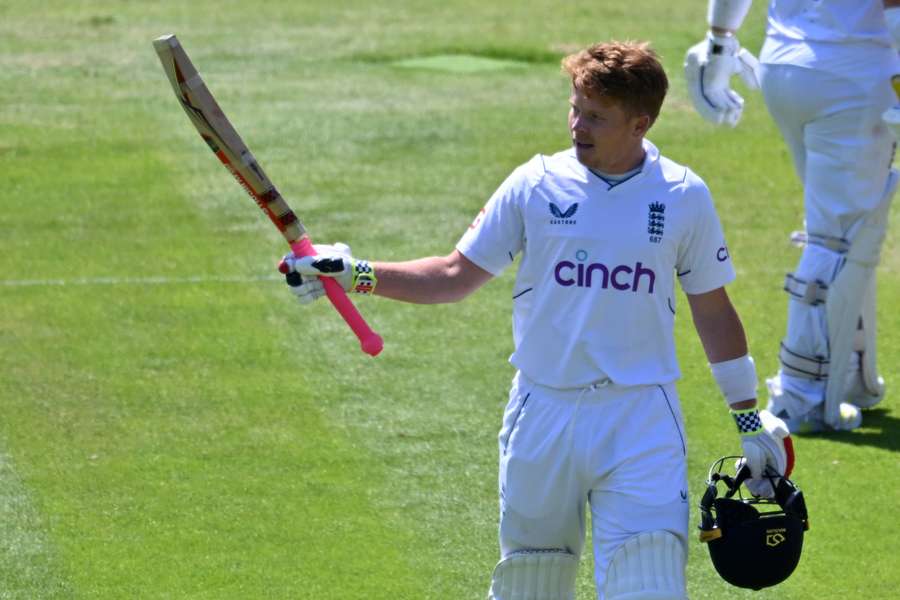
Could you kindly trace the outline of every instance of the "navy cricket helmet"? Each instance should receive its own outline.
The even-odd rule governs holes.
[[[756,590],[776,585],[789,577],[798,565],[803,545],[804,532],[809,529],[808,515],[802,491],[789,479],[767,470],[766,476],[775,490],[774,498],[744,496],[741,490],[742,483],[751,476],[749,467],[739,460],[743,457],[728,456],[719,459],[711,466],[700,505],[700,541],[706,543],[715,569],[723,579],[734,586]],[[740,465],[734,477],[723,472],[726,463]],[[719,484],[725,488],[723,496],[719,497]]]

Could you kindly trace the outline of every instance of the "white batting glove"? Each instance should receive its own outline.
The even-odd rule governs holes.
[[[774,497],[773,481],[763,475],[775,473],[779,476],[789,477],[794,461],[792,444],[787,426],[783,421],[766,410],[759,411],[754,408],[745,410],[731,411],[740,432],[744,457],[737,466],[738,470],[744,462],[750,468],[751,478],[744,483],[754,496]]]
[[[743,98],[730,88],[731,77],[736,74],[740,75],[747,87],[754,90],[759,88],[758,61],[754,55],[741,47],[735,36],[719,36],[709,33],[706,39],[691,47],[687,52],[684,66],[688,87],[694,107],[703,118],[717,125],[724,124],[735,127],[741,117],[744,104]]]
[[[303,304],[309,304],[325,294],[324,287],[319,277],[333,277],[347,293],[371,294],[377,282],[373,267],[366,261],[353,258],[349,246],[340,242],[333,245],[313,245],[318,255],[312,256],[297,257],[292,254],[286,255],[279,266],[279,271],[285,273],[286,281],[297,298]]]

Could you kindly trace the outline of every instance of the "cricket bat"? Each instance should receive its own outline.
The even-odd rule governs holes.
[[[209,147],[283,235],[295,256],[311,256],[316,254],[310,238],[303,225],[275,187],[222,111],[174,34],[168,34],[154,40],[153,45],[177,97],[187,115]],[[339,284],[333,278],[321,277],[325,291],[332,304],[359,339],[363,351],[374,356],[383,349],[383,339],[370,328]]]

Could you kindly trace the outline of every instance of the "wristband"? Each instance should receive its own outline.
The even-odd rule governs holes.
[[[732,32],[736,31],[741,25],[749,10],[753,0],[709,0],[707,19],[710,26]]]
[[[377,279],[374,269],[367,260],[356,260],[353,265],[353,277],[350,291],[354,293],[368,295],[373,293],[377,283]]]
[[[741,48],[736,38],[730,35],[723,36],[709,32],[707,36],[709,50],[708,51],[711,56],[735,56]]]
[[[757,435],[763,431],[763,426],[760,417],[759,412],[757,408],[740,410],[731,410],[730,413],[733,417],[736,423],[740,435],[745,436],[753,436]]]
[[[729,406],[735,403],[756,398],[757,377],[754,362],[751,355],[747,354],[739,358],[710,364],[712,374]]]
[[[893,7],[885,9],[884,13],[887,26],[895,45],[900,49],[900,7]]]

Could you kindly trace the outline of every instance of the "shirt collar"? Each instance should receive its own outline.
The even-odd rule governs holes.
[[[626,179],[619,182],[609,182],[583,164],[578,163],[585,172],[588,177],[601,181],[608,186],[607,191],[614,190],[620,186],[641,180],[645,176],[647,172],[653,169],[658,162],[660,156],[658,148],[646,138],[642,140],[642,147],[645,153],[645,156],[638,173]],[[573,149],[572,156],[578,162]]]

